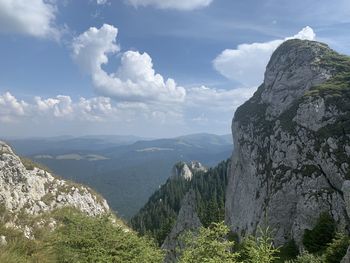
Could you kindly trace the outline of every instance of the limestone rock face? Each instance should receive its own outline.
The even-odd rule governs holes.
[[[349,217],[350,215],[350,182],[349,180],[345,180],[343,184],[342,189],[344,197],[344,199],[346,206],[346,210]],[[350,263],[350,245],[349,247],[346,254],[342,260],[341,263]]]
[[[189,181],[192,179],[194,171],[195,172],[203,172],[207,171],[207,167],[206,169],[200,162],[196,161],[191,161],[190,163],[180,162],[174,165],[172,173],[172,177],[174,178],[178,177],[182,177],[187,180]]]
[[[303,46],[297,44],[297,41],[292,40],[289,44],[280,46],[273,54],[266,68],[264,83],[264,89],[261,95],[262,102],[268,104],[267,110],[267,114],[274,116],[277,116],[290,106],[297,98],[299,98],[308,90],[313,86],[321,83],[331,77],[329,69],[320,67],[316,64],[328,47],[323,44],[315,42],[304,43]]]
[[[302,40],[289,40],[282,44],[273,54],[266,70],[264,82],[251,99],[237,109],[231,126],[234,139],[234,150],[226,196],[226,222],[233,232],[242,237],[248,234],[254,234],[258,226],[266,221],[275,231],[276,244],[280,245],[293,238],[300,246],[304,230],[313,228],[321,212],[329,212],[342,230],[349,225],[342,188],[344,180],[350,177],[349,163],[350,157],[350,138],[349,111],[350,97],[350,83],[342,81],[340,73],[350,72],[350,59],[335,52],[325,45],[317,42]]]
[[[349,247],[346,254],[342,260],[341,263],[350,263],[350,247]]]
[[[202,225],[198,217],[195,207],[195,194],[193,190],[190,190],[183,199],[181,208],[178,215],[175,225],[165,240],[161,248],[167,251],[167,253],[164,262],[176,262],[179,256],[176,250],[178,248],[183,248],[184,245],[181,239],[181,235],[186,233],[188,231],[197,231]]]
[[[48,172],[35,167],[31,170],[26,169],[20,158],[16,155],[8,145],[0,140],[0,202],[9,213],[14,213],[23,212],[32,215],[37,215],[51,211],[54,209],[69,206],[74,207],[92,216],[98,215],[109,212],[107,201],[93,193],[90,189],[84,186],[74,184],[57,178],[53,176]]]

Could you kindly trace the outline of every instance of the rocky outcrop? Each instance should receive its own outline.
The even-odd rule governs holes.
[[[335,52],[325,45],[317,42],[301,40],[289,40],[282,44],[273,54],[266,70],[264,82],[251,99],[237,109],[231,126],[235,144],[230,175],[226,195],[226,222],[240,237],[255,233],[257,226],[267,221],[275,230],[275,241],[278,246],[293,238],[300,246],[304,230],[313,228],[321,212],[327,211],[333,217],[340,229],[344,229],[349,226],[349,218],[346,211],[342,188],[344,180],[350,177],[349,161],[350,155],[350,107],[350,84],[346,77],[350,75],[350,59]]]
[[[109,212],[109,208],[106,200],[94,193],[88,188],[84,186],[68,182],[55,177],[48,172],[34,166],[27,169],[20,159],[12,150],[8,145],[0,141],[0,204],[4,207],[7,212],[15,215],[19,213],[23,213],[31,215],[37,215],[54,210],[54,209],[68,206],[73,207],[92,216],[103,214]]]
[[[346,207],[347,214],[350,219],[350,182],[349,180],[345,180],[343,184],[342,189],[343,194]],[[341,263],[350,263],[350,245],[349,248],[347,250],[346,254],[342,260]]]
[[[350,263],[350,247],[349,247],[346,254],[342,260],[341,263]]]
[[[196,161],[191,161],[190,163],[180,162],[174,165],[172,172],[172,178],[182,177],[187,180],[190,181],[192,178],[194,173],[199,172],[206,172],[207,170],[207,168],[203,166],[200,162]]]
[[[198,217],[195,206],[196,206],[195,198],[195,194],[193,190],[190,190],[183,199],[182,203],[181,208],[178,215],[175,226],[172,229],[170,233],[165,240],[162,246],[162,249],[166,250],[166,257],[164,262],[176,262],[179,256],[179,251],[177,251],[185,246],[182,240],[181,236],[187,232],[190,231],[194,232],[198,230],[202,225]]]

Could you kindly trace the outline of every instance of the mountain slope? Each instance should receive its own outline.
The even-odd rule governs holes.
[[[19,157],[15,155],[11,148],[3,142],[0,141],[0,201],[5,207],[8,212],[15,213],[23,212],[32,215],[36,215],[66,206],[72,206],[90,215],[97,215],[109,212],[109,208],[106,201],[94,193],[88,188],[84,186],[75,184],[56,178],[46,171],[34,166],[25,166]]]
[[[198,165],[179,163],[174,166],[173,174],[164,185],[151,196],[145,205],[131,220],[131,226],[141,234],[149,234],[155,238],[161,246],[176,223],[177,216],[180,210],[183,199],[190,190],[194,190],[195,208],[202,225],[207,226],[213,222],[218,222],[224,219],[225,190],[227,182],[227,169],[229,165],[229,161],[223,161],[215,167],[211,168],[206,171],[202,169],[198,169]]]
[[[27,160],[23,162],[12,150],[9,146],[0,141],[0,262],[13,263],[23,262],[28,263],[64,263],[68,262],[75,263],[102,262],[162,262],[163,255],[151,240],[139,237],[119,219],[111,213],[105,199],[95,193],[87,187],[59,179]]]
[[[290,40],[282,44],[273,54],[267,67],[264,82],[251,99],[236,110],[232,125],[235,147],[232,159],[232,165],[226,197],[226,221],[232,231],[238,233],[241,237],[255,232],[258,226],[267,222],[274,230],[276,244],[282,244],[293,238],[301,246],[304,230],[313,228],[321,213],[328,213],[336,222],[340,231],[349,225],[349,216],[346,212],[343,196],[342,187],[344,180],[349,178],[350,138],[350,58],[337,53],[324,44],[312,41]]]
[[[145,204],[152,193],[158,189],[159,185],[163,184],[170,175],[173,164],[179,161],[186,161],[197,160],[207,166],[212,166],[229,157],[232,152],[232,139],[227,136],[221,136],[209,134],[196,134],[175,138],[133,142],[129,144],[121,145],[120,138],[115,138],[118,142],[114,144],[111,138],[98,137],[90,138],[77,138],[51,139],[47,139],[42,142],[35,140],[15,140],[11,142],[15,149],[19,148],[19,154],[25,153],[30,158],[48,167],[57,174],[64,178],[88,185],[102,194],[108,201],[112,209],[125,218],[129,218],[133,215]]]

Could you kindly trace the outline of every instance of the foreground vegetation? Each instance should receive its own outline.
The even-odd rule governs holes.
[[[0,235],[6,236],[7,244],[0,245],[0,262],[9,263],[112,263],[116,262],[135,263],[152,263],[163,262],[164,254],[153,241],[145,237],[140,237],[111,215],[98,217],[89,217],[73,209],[64,208],[38,218],[27,218],[27,223],[33,227],[32,238],[25,238],[22,232],[14,229],[4,227],[3,221],[0,227]],[[256,237],[250,237],[239,243],[235,242],[234,236],[230,234],[228,227],[222,223],[214,223],[207,227],[201,227],[197,233],[189,233],[181,237],[186,247],[180,251],[181,256],[178,262],[183,263],[275,263],[283,262],[290,263],[337,263],[343,258],[350,243],[347,235],[336,233],[334,223],[328,214],[322,214],[314,228],[304,233],[303,244],[307,250],[299,256],[297,246],[292,242],[282,247],[275,247],[271,238],[271,231],[267,228],[260,228]],[[52,222],[53,218],[57,223],[54,231],[46,222]],[[34,222],[42,222],[40,227]],[[2,213],[0,219],[4,218]]]
[[[25,238],[21,232],[1,226],[0,231],[0,235],[6,236],[7,244],[0,246],[0,262],[9,263],[101,263],[123,262],[130,263],[162,262],[163,255],[160,249],[150,240],[144,237],[139,237],[120,222],[118,222],[110,216],[103,216],[95,218],[87,216],[73,209],[63,209],[55,211],[51,214],[35,219],[36,222],[43,222],[50,217],[54,219],[57,223],[56,229],[51,231],[49,227],[42,226],[33,228],[33,239]]]

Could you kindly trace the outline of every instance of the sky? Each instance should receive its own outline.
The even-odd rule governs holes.
[[[20,137],[99,134],[132,135],[147,137],[168,137],[201,132],[221,134],[230,133],[232,118],[237,107],[249,99],[263,80],[265,68],[272,53],[283,41],[293,38],[322,41],[342,54],[350,54],[350,1],[346,0],[200,0],[0,0],[0,137]]]

